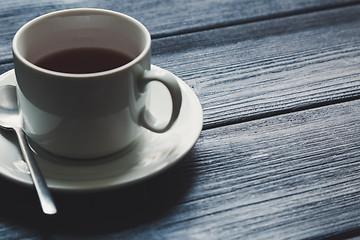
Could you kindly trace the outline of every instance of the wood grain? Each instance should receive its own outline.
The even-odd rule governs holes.
[[[175,167],[148,181],[124,189],[92,194],[54,194],[60,211],[56,217],[48,217],[41,214],[37,198],[33,190],[0,179],[0,240],[17,239],[288,239],[341,238],[359,236],[360,227],[360,93],[360,1],[325,0],[319,1],[302,0],[298,1],[273,0],[268,1],[228,0],[184,1],[140,1],[70,0],[56,1],[44,0],[27,2],[5,0],[0,3],[0,74],[12,68],[11,39],[18,28],[33,17],[59,9],[77,7],[99,7],[124,12],[142,21],[151,31],[153,38],[153,63],[172,71],[190,85],[199,97],[204,108],[204,130],[194,148]]]
[[[291,239],[299,239],[329,234],[350,229],[358,227],[360,223],[360,206],[357,200],[360,192],[360,144],[357,139],[359,135],[359,121],[360,101],[354,101],[349,103],[309,110],[216,129],[204,132],[195,149],[200,163],[197,169],[196,185],[192,189],[194,194],[187,198],[183,211],[193,210],[197,214],[188,218],[185,213],[183,221],[187,223],[186,228],[189,234],[210,235],[215,234],[217,239],[277,239],[285,236]],[[187,234],[178,227],[175,231]]]
[[[217,28],[225,26],[260,20],[294,14],[355,4],[360,2],[357,0],[321,0],[315,1],[307,0],[295,1],[291,2],[284,0],[264,0],[260,1],[238,0],[227,0],[219,1],[215,0],[197,1],[189,1],[185,0],[169,1],[149,0],[151,1],[113,0],[69,0],[59,1],[45,0],[31,1],[33,2],[18,0],[4,0],[0,2],[0,61],[9,61],[11,57],[10,47],[13,36],[18,29],[29,20],[46,13],[67,8],[90,7],[108,9],[122,12],[134,17],[144,23],[149,29],[154,38],[159,38],[189,32],[212,28]]]
[[[345,101],[359,98],[360,82],[360,30],[360,19],[359,14],[360,6],[353,6],[336,9],[253,23],[159,39],[153,40],[153,62],[158,65],[173,72],[190,85],[199,97],[204,108],[204,129],[256,119],[263,117]]]
[[[327,236],[344,231],[357,229],[360,223],[360,204],[357,200],[360,193],[360,157],[358,136],[360,101],[354,101],[349,103],[341,104],[305,111],[204,131],[194,150],[194,155],[198,156],[196,163],[188,162],[182,171],[196,171],[191,188],[180,204],[173,210],[175,214],[150,227],[155,227],[159,238],[172,239],[200,239],[205,238],[218,239],[302,239]]]
[[[36,197],[31,191],[18,187],[13,187],[6,191],[11,194],[3,195],[0,207],[0,239],[4,239],[8,236],[16,236],[20,238],[29,238],[43,236],[53,239],[61,239],[70,235],[84,238],[129,239],[137,238],[168,239],[298,239],[325,237],[358,230],[360,222],[360,143],[358,139],[360,132],[360,100],[332,105],[203,131],[199,140],[192,151],[174,168],[149,181],[130,188],[98,194],[72,195],[60,194],[54,195],[61,210],[56,218],[43,217],[38,209]],[[0,179],[0,186],[8,188],[9,184]]]
[[[360,21],[359,12],[360,6],[355,6],[308,14],[231,27],[167,38],[155,41],[153,47],[154,63],[172,71],[179,76],[191,86],[198,95],[204,108],[205,121],[204,128],[211,128],[220,125],[245,121],[296,110],[309,108],[359,98],[360,84]]]

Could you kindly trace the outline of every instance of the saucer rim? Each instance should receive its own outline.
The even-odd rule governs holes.
[[[203,122],[203,112],[201,104],[199,99],[189,86],[182,80],[176,76],[176,80],[177,79],[181,87],[182,91],[185,91],[191,95],[191,105],[195,104],[197,106],[192,108],[196,110],[201,118],[196,120],[198,125],[199,125],[196,129],[196,133],[192,139],[188,139],[190,143],[178,156],[174,156],[174,158],[165,165],[160,168],[155,169],[140,176],[135,178],[129,179],[125,181],[119,182],[113,182],[105,184],[93,186],[82,184],[85,186],[80,186],[79,183],[73,185],[69,184],[65,184],[61,185],[59,182],[55,181],[56,185],[50,184],[49,189],[56,192],[92,192],[115,189],[124,187],[145,181],[150,178],[154,177],[162,173],[170,168],[180,161],[194,146],[200,136],[202,130]],[[17,184],[22,185],[28,187],[32,187],[33,185],[29,175],[29,179],[22,178],[14,174],[6,173],[0,170],[0,175],[9,180]],[[15,75],[14,69],[12,69],[0,75],[0,86],[5,85],[3,83],[11,74]],[[82,180],[82,183],[94,181],[90,179],[88,180]],[[152,67],[157,68],[161,68],[151,64]],[[41,156],[39,157],[42,158],[46,161],[49,160]],[[123,157],[119,157],[116,161],[120,160]],[[10,160],[10,162],[15,162],[15,160]],[[12,82],[13,86],[17,83]],[[63,182],[68,180],[64,179],[63,178]],[[12,142],[11,139],[7,141]],[[16,76],[14,76],[15,80]]]

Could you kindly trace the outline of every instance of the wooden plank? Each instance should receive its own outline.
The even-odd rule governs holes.
[[[359,87],[359,30],[358,7],[353,7],[296,16],[161,39],[154,41],[154,63],[169,69],[184,79],[198,93],[204,106],[206,128],[217,127],[203,132],[197,145],[182,162],[169,171],[148,182],[126,189],[100,194],[73,195],[57,194],[56,198],[61,211],[55,218],[47,218],[40,213],[36,196],[31,189],[25,189],[0,179],[1,196],[0,215],[0,239],[48,238],[57,239],[71,237],[114,239],[185,239],[251,239],[314,238],[359,231],[360,217],[359,192],[360,187],[359,116],[360,104],[359,100],[272,117],[268,116],[306,108],[357,99]],[[74,6],[81,1],[61,2],[57,5],[44,1],[37,1],[36,9],[51,9],[60,6]],[[0,71],[4,71],[12,67],[9,48],[5,46],[5,52]],[[202,26],[183,30],[170,29],[168,33],[159,32],[157,36],[208,28]],[[22,16],[29,10],[34,10],[12,2]],[[220,127],[219,125],[245,121],[250,119],[254,121]],[[19,24],[15,17],[8,19],[10,23]],[[0,38],[6,42],[12,39],[5,36]],[[195,16],[195,20],[200,20],[205,16]],[[215,23],[210,28],[224,25]],[[226,20],[226,24],[233,25],[232,21]],[[133,5],[128,4],[131,13]],[[265,116],[269,118],[253,120]]]
[[[154,38],[156,38],[204,29],[214,28],[242,23],[252,21],[256,21],[274,17],[311,11],[359,3],[359,0],[320,0],[316,1],[308,0],[295,1],[291,2],[284,0],[267,0],[259,1],[237,0],[227,0],[219,1],[215,0],[197,1],[189,1],[183,0],[171,1],[159,0],[142,1],[122,0],[124,1],[106,0],[79,0],[63,1],[43,0],[35,1],[11,0],[5,0],[0,2],[0,63],[4,58],[7,62],[11,57],[10,47],[13,36],[18,29],[26,22],[40,15],[61,9],[81,7],[91,7],[109,9],[125,13],[136,18],[142,22],[148,27]]]
[[[198,95],[204,108],[204,129],[221,125],[239,122],[306,108],[359,98],[360,82],[360,30],[360,23],[359,6],[338,9],[254,23],[159,39],[153,41],[153,62],[158,65],[175,73],[190,85]]]
[[[189,170],[196,172],[190,194],[182,199],[184,205],[176,209],[176,217],[171,218],[175,222],[156,229],[160,235],[164,233],[168,237],[189,237],[214,236],[214,239],[302,239],[328,235],[358,228],[360,223],[360,204],[359,200],[360,188],[360,162],[359,119],[360,101],[354,101],[349,103],[341,104],[263,119],[246,123],[205,131],[193,152],[193,156],[198,156],[196,163],[189,163]],[[166,232],[171,226],[171,233]]]
[[[283,239],[301,239],[321,237],[327,237],[345,232],[354,234],[360,225],[360,113],[360,100],[251,121],[203,131],[199,140],[193,149],[178,165],[157,177],[141,184],[125,189],[97,194],[55,194],[60,211],[55,218],[44,217],[40,212],[35,193],[31,190],[13,185],[1,179],[0,186],[5,194],[1,196],[0,214],[0,239],[17,238],[37,238],[43,236],[53,239],[64,238],[68,236],[91,237],[102,239]]]
[[[344,8],[248,24],[156,40],[153,44],[153,62],[175,73],[188,83],[198,95],[204,108],[204,127],[209,128],[220,125],[239,122],[306,108],[359,98],[360,94],[360,14],[360,6]]]

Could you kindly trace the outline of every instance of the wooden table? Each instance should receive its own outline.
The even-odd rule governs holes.
[[[79,7],[92,7],[109,9],[125,13],[141,21],[150,30],[153,40],[152,52],[154,64],[171,71],[187,83],[199,97],[204,111],[204,125],[199,140],[190,152],[173,168],[147,181],[126,188],[98,193],[75,194],[55,193],[59,213],[55,216],[45,216],[41,212],[35,191],[0,177],[0,239],[301,239],[352,238],[360,234],[360,0],[300,0],[296,1],[278,0],[221,0],[134,1],[94,0],[41,0],[37,1],[3,0],[0,4],[0,74],[12,68],[11,42],[15,33],[23,24],[37,16],[60,9]]]

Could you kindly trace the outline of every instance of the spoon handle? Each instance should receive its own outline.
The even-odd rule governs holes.
[[[41,172],[34,158],[31,150],[28,145],[24,131],[20,128],[14,128],[18,138],[20,147],[24,157],[29,169],[34,185],[38,195],[43,212],[50,215],[56,213],[57,211],[55,204]]]

